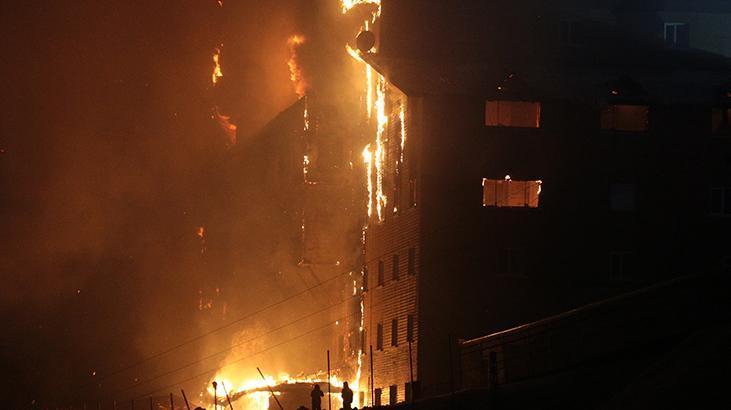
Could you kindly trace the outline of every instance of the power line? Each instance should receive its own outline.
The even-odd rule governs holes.
[[[312,286],[253,312],[247,314],[224,325],[188,339],[180,343],[155,354],[151,355],[118,370],[108,373],[91,381],[77,387],[79,389],[94,383],[98,383],[108,378],[139,366],[150,361],[158,358],[187,345],[198,341],[206,337],[225,329],[229,328],[234,325],[243,321],[251,318],[268,310],[305,294],[311,291],[345,275],[353,272],[353,270],[349,270],[337,274],[316,285]]]
[[[148,397],[154,394],[179,385],[183,383],[188,382],[225,368],[229,367],[234,364],[276,348],[326,328],[353,315],[354,314],[348,314],[334,321],[330,321],[323,325],[310,330],[297,336],[293,337],[264,349],[258,351],[254,353],[238,358],[231,362],[223,366],[212,368],[185,379],[177,381],[173,383],[159,388],[142,395],[136,396],[135,399]]]
[[[290,326],[298,323],[305,319],[318,315],[355,298],[355,296],[351,296],[336,303],[319,310],[306,315],[270,330],[266,332],[238,343],[234,344],[229,347],[171,370],[156,375],[150,378],[119,390],[114,393],[115,395],[135,388],[146,383],[156,380],[212,358],[227,352],[237,347],[261,338],[265,336],[283,329]]]

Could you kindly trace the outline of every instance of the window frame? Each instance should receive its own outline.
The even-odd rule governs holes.
[[[647,134],[650,130],[650,105],[642,103],[630,103],[608,102],[600,105],[599,120],[599,127],[602,132],[634,134]],[[635,107],[644,108],[644,127],[641,129],[632,129],[629,127],[618,127],[617,122],[617,107]],[[606,128],[606,122],[605,114],[609,108],[611,114],[610,118],[611,126]]]

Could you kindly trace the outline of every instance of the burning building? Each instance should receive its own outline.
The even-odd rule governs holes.
[[[363,64],[364,104],[372,139],[363,151],[368,192],[368,222],[364,234],[364,344],[368,402],[379,406],[449,392],[460,386],[455,341],[507,328],[647,284],[689,273],[727,267],[730,250],[721,233],[728,228],[724,193],[729,183],[727,168],[730,148],[725,137],[729,103],[728,63],[721,57],[698,52],[684,53],[633,40],[599,26],[585,45],[567,44],[560,38],[561,13],[551,13],[535,3],[523,2],[519,6],[431,4],[384,0],[377,51],[351,52]],[[438,27],[454,28],[442,36]]]

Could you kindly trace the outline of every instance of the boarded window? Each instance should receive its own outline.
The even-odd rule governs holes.
[[[397,319],[393,319],[391,323],[391,346],[398,346],[398,321]]]
[[[540,128],[541,102],[515,101],[495,100],[497,101],[486,101],[485,120],[485,125],[490,126],[518,127],[529,128]]]
[[[483,179],[483,206],[488,207],[525,207],[536,208],[539,204],[539,199],[541,191],[542,181],[538,180],[532,181],[521,181],[513,180],[508,176],[503,179]]]
[[[601,128],[605,130],[610,130],[632,132],[645,132],[648,128],[648,116],[649,108],[645,105],[618,105],[614,104],[604,106],[601,111]]]
[[[382,323],[378,323],[377,326],[376,345],[376,349],[379,350],[383,350],[383,327]]]
[[[393,406],[394,405],[398,402],[398,400],[397,393],[398,395],[397,386],[392,384],[389,388],[389,404]]]
[[[409,275],[415,275],[416,273],[416,252],[415,248],[409,248],[408,253],[408,259],[407,270]]]
[[[718,136],[731,136],[731,108],[715,108],[712,112],[712,131],[713,135]]]

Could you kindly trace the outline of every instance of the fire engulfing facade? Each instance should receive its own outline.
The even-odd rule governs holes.
[[[582,46],[564,44],[551,22],[502,12],[513,17],[493,27],[471,27],[464,30],[475,35],[531,28],[530,34],[517,32],[522,49],[496,47],[464,50],[458,34],[440,40],[430,32],[399,35],[405,28],[430,27],[429,21],[451,18],[426,4],[417,18],[403,3],[384,1],[378,52],[359,52],[354,58],[365,63],[365,106],[373,128],[372,139],[363,152],[368,192],[368,222],[364,234],[364,381],[368,403],[387,404],[449,392],[460,386],[456,341],[515,326],[650,283],[688,273],[728,267],[730,250],[722,232],[728,228],[728,161],[731,150],[728,141],[730,93],[727,62],[722,58],[700,53],[680,53],[647,43],[608,48],[607,42],[628,40],[598,36]],[[486,7],[475,12],[494,22]]]

